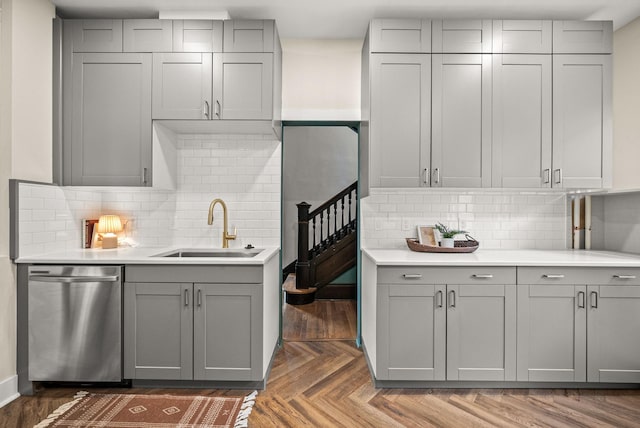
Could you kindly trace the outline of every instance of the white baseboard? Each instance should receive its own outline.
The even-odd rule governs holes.
[[[20,396],[18,392],[17,386],[18,378],[16,374],[4,380],[0,381],[0,409],[6,405],[14,400]]]

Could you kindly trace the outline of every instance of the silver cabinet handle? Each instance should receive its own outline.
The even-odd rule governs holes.
[[[552,279],[560,279],[565,278],[565,275],[563,274],[543,274],[542,276],[543,278]]]
[[[438,291],[436,294],[436,305],[438,308],[442,308],[443,306],[443,294],[442,290],[438,290]]]
[[[187,307],[189,306],[189,290],[185,289],[184,292],[184,306]]]
[[[197,296],[197,304],[199,307],[202,306],[202,290],[200,289],[198,289]]]
[[[636,279],[636,275],[613,275],[613,278],[618,279]]]
[[[221,106],[221,105],[219,101],[220,100],[216,100],[216,105],[215,114],[217,118],[220,118]]]
[[[440,173],[439,168],[435,168],[434,171],[435,177],[434,182],[437,184],[439,184],[440,180]]]
[[[97,276],[93,277],[89,276],[59,276],[37,275],[32,275],[28,277],[30,281],[52,283],[81,283],[104,282],[112,282],[119,281],[119,275],[109,276]]]
[[[583,291],[579,291],[581,292],[578,292],[578,308],[585,308],[585,294]]]
[[[548,168],[543,170],[543,183],[546,184],[550,183],[550,168],[549,170]]]
[[[455,308],[456,306],[456,299],[455,290],[451,290],[449,293],[449,305],[451,308]]]
[[[556,169],[554,172],[556,178],[555,181],[556,184],[561,184],[562,182],[562,169]]]
[[[149,170],[145,167],[144,169],[143,167],[143,185],[147,185],[147,170]]]
[[[406,279],[418,279],[422,278],[422,274],[403,274],[403,277]]]
[[[428,185],[429,179],[429,169],[427,168],[425,168],[423,172],[424,172],[423,184]]]
[[[203,109],[203,113],[206,119],[210,119],[210,111],[209,102],[205,100],[204,103]]]
[[[493,275],[491,274],[473,274],[472,277],[478,279],[489,279],[493,278]]]
[[[596,291],[592,291],[590,295],[590,299],[592,301],[590,302],[591,308],[598,308],[598,294]]]

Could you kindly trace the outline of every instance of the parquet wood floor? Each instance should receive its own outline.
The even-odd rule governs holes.
[[[363,353],[350,341],[316,341],[312,342],[286,342],[277,354],[266,391],[260,392],[250,420],[250,427],[537,427],[640,427],[640,390],[536,390],[476,389],[472,390],[432,389],[403,390],[399,389],[376,389],[372,386]],[[20,397],[0,410],[0,427],[32,427],[61,404],[69,401],[78,388],[49,388],[32,397]],[[111,392],[115,391],[139,393],[220,395],[235,396],[245,395],[246,391],[170,389],[139,389],[127,390],[90,388],[95,392]]]
[[[316,300],[311,304],[297,306],[284,304],[283,311],[283,339],[290,341],[341,340],[355,340],[356,334],[357,313],[355,300]]]

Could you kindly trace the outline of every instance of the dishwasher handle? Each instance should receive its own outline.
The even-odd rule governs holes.
[[[100,282],[114,282],[119,281],[119,275],[105,276],[59,276],[37,275],[29,276],[29,280],[33,281],[55,283],[77,283]]]

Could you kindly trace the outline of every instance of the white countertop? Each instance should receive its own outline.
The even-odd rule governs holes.
[[[279,253],[279,247],[265,247],[260,253],[253,257],[157,257],[156,255],[182,249],[181,247],[173,246],[169,247],[121,247],[114,249],[75,249],[33,256],[21,257],[15,260],[15,263],[39,263],[62,264],[127,264],[198,265],[262,265]],[[189,248],[189,250],[211,250],[214,248]],[[241,248],[233,248],[229,251],[241,251]]]
[[[377,265],[400,266],[542,266],[611,267],[640,267],[640,255],[614,252],[578,250],[487,250],[479,249],[472,253],[423,253],[411,251],[407,249],[363,249],[363,254],[369,257]]]

